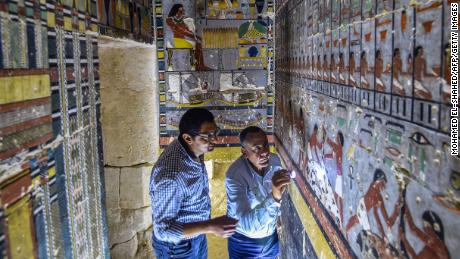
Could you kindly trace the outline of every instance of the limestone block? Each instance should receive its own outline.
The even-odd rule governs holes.
[[[156,258],[154,255],[154,253],[152,245],[152,235],[153,227],[151,227],[144,231],[142,231],[137,233],[138,246],[137,251],[135,258],[144,259],[152,259]]]
[[[114,209],[119,208],[119,203],[120,199],[119,195],[120,191],[120,170],[119,168],[109,167],[104,167],[105,188],[106,202],[106,208],[110,209]]]
[[[134,258],[136,254],[138,246],[138,244],[137,235],[134,235],[133,238],[126,242],[119,244],[115,245],[110,251],[112,259],[123,259]]]
[[[149,185],[150,177],[152,166],[139,166],[137,167],[125,167],[121,169],[120,180],[120,207],[124,209],[135,209],[150,206]]]
[[[154,45],[143,44],[121,40],[108,40],[104,38],[99,41],[100,76],[101,88],[101,116],[104,150],[104,160],[107,165],[116,166],[127,166],[155,161],[159,147],[159,116],[158,93],[156,73],[156,49]]]
[[[111,209],[107,209],[107,217],[109,232],[109,242],[110,246],[128,241],[135,235],[139,232],[148,229],[152,224],[151,208],[149,207],[135,210]]]

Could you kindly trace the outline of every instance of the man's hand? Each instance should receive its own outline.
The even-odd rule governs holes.
[[[234,234],[236,229],[236,226],[238,222],[238,220],[228,217],[226,215],[211,219],[207,222],[208,232],[220,237],[227,238]]]
[[[290,175],[288,171],[283,169],[276,172],[274,174],[272,178],[272,194],[274,199],[278,202],[280,201],[283,193],[286,188],[291,182]]]

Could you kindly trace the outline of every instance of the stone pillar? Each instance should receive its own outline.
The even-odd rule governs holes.
[[[102,112],[101,118],[103,135],[107,216],[109,231],[109,243],[111,251],[111,258],[153,258],[151,243],[152,222],[149,192],[149,181],[151,169],[158,156],[159,146],[159,113],[157,79],[156,52],[156,46],[125,40],[104,37],[99,37],[99,48]]]

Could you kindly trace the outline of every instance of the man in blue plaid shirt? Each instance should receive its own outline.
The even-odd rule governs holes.
[[[180,136],[170,144],[164,151],[153,168],[150,181],[150,193],[154,228],[152,242],[157,258],[207,258],[207,243],[205,234],[210,233],[226,238],[231,236],[235,231],[237,220],[224,216],[210,219],[211,207],[209,193],[208,176],[204,164],[204,154],[213,150],[218,132],[218,129],[214,121],[214,116],[206,109],[197,108],[188,110],[181,119],[179,125]]]

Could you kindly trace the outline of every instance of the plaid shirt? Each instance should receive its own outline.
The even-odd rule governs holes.
[[[176,139],[165,149],[153,168],[150,180],[150,191],[153,221],[154,225],[154,234],[157,239],[167,242],[177,243],[184,239],[183,232],[183,225],[187,223],[203,221],[210,219],[211,206],[209,194],[209,189],[208,176],[204,164],[202,155],[200,158],[201,162],[198,162],[193,159],[178,139]],[[197,236],[193,236],[185,239],[193,238]]]

